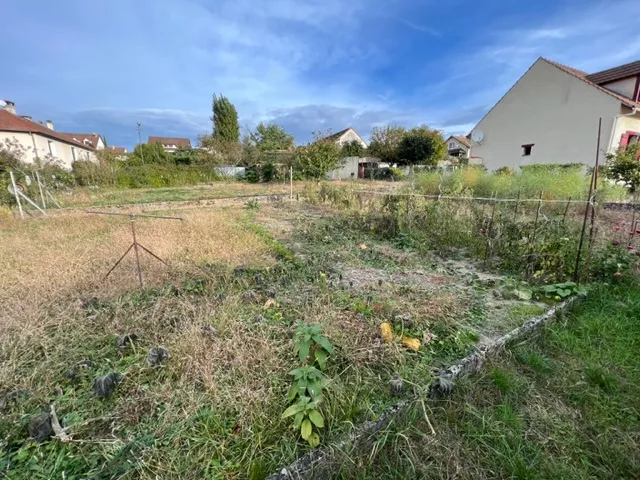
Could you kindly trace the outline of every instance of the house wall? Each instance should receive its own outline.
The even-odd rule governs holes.
[[[23,149],[24,153],[23,162],[32,163],[38,158],[44,161],[52,160],[54,158],[60,161],[63,167],[70,169],[73,161],[72,145],[34,133],[33,135],[21,132],[0,132],[0,144],[4,145],[7,139],[11,142],[15,140],[19,142]],[[95,160],[96,158],[93,152],[77,146],[75,147],[76,160]],[[50,140],[52,143],[55,155],[51,156],[49,145]]]
[[[358,179],[358,166],[361,161],[366,161],[366,159],[359,157],[345,157],[341,166],[327,173],[327,177],[332,180],[349,179],[353,178],[354,179]]]
[[[484,139],[480,142],[471,142],[472,156],[475,162],[481,161],[490,170],[505,166],[515,167],[535,163],[568,163],[577,162],[592,164],[596,149],[598,118],[602,117],[602,136],[601,145],[606,146],[610,141],[614,118],[620,113],[620,101],[579,79],[540,59],[518,81],[480,122],[475,128],[483,131]],[[533,144],[531,156],[523,156],[522,145]]]
[[[466,152],[466,156],[468,157],[469,153],[469,147],[468,147],[460,142],[456,139],[452,137],[446,141],[446,145],[447,151],[448,151],[460,148]],[[453,144],[453,146],[450,145]]]
[[[605,88],[611,90],[624,96],[630,98],[632,98],[635,91],[636,80],[637,81],[636,77],[633,77],[625,79],[601,85]]]
[[[336,143],[337,143],[341,146],[345,144],[350,142],[355,141],[359,142],[362,146],[366,148],[367,146],[366,142],[363,141],[353,130],[349,130],[338,139]]]
[[[619,146],[622,135],[628,131],[639,132],[640,134],[640,113],[633,116],[623,115],[618,116],[614,121],[614,127],[609,146],[608,151],[615,151]],[[621,114],[630,113],[630,109],[626,108],[621,110]]]

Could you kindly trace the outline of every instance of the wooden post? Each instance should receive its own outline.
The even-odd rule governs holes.
[[[18,205],[21,218],[24,219],[24,214],[17,187],[14,176],[13,171],[10,171],[10,177],[12,185],[14,195],[16,199]]]
[[[514,211],[514,217],[513,219],[514,223],[516,222],[518,209],[519,201],[521,193],[520,189],[519,191],[518,189],[517,196]]]
[[[293,168],[294,167],[290,166],[290,199],[292,202],[293,198]]]

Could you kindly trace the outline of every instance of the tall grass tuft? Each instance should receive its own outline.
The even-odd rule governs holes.
[[[524,169],[514,174],[486,172],[476,167],[469,167],[445,173],[433,172],[420,173],[416,177],[414,183],[420,193],[436,195],[438,194],[482,197],[515,198],[519,194],[521,198],[537,198],[542,191],[543,199],[582,199],[587,196],[591,177],[580,170],[575,168],[571,169],[551,168],[545,169]],[[624,199],[628,192],[623,188],[603,180],[599,182],[598,189],[600,199]]]

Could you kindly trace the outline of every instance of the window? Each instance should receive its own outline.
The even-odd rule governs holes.
[[[523,156],[530,156],[532,152],[532,147],[533,149],[534,144],[524,144],[526,145],[522,145],[523,151]]]
[[[455,148],[455,144],[454,142],[450,142],[449,145],[449,150],[451,150]]]
[[[49,153],[50,155],[55,157],[56,155],[56,149],[55,142],[50,140],[48,142]]]
[[[72,161],[76,162],[75,161],[77,160],[76,155],[76,151],[75,147],[71,147],[72,159]]]

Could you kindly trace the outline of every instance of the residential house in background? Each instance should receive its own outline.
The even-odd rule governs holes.
[[[603,153],[610,152],[640,139],[640,60],[631,63],[590,74],[544,58],[539,58],[529,69],[479,122],[471,132],[471,163],[477,162],[492,170],[504,166],[516,167],[534,163],[580,163],[592,165],[596,154],[599,118],[602,118],[600,146]]]
[[[22,152],[22,160],[28,163],[33,163],[37,161],[59,161],[63,167],[70,169],[73,162],[80,160],[95,160],[96,146],[84,141],[84,137],[77,138],[77,134],[59,132],[55,131],[53,121],[47,120],[45,124],[35,121],[28,115],[21,116],[17,114],[14,102],[6,100],[0,103],[0,147],[10,146]]]
[[[366,168],[380,166],[380,159],[371,157],[346,157],[342,159],[342,163],[340,167],[329,172],[327,178],[334,179],[349,179],[364,178],[364,173]],[[336,142],[341,147],[348,143],[355,141],[359,143],[365,148],[369,147],[367,143],[351,126],[336,133],[323,138],[323,140],[328,140]]]
[[[353,141],[357,141],[359,143],[365,148],[368,146],[366,142],[352,127],[349,127],[336,133],[323,138],[323,140],[331,140],[336,142],[340,146]]]
[[[148,144],[156,143],[160,143],[165,151],[171,153],[181,148],[191,148],[191,143],[188,138],[174,137],[170,137],[148,136]]]
[[[127,151],[126,147],[114,146],[108,146],[110,147],[106,147],[106,150],[116,153],[120,154],[124,154],[128,152]]]
[[[471,148],[470,141],[464,136],[458,135],[456,136],[451,136],[446,140],[447,152],[448,156],[462,158],[469,158],[470,146]]]
[[[103,150],[106,146],[106,142],[104,138],[100,135],[96,133],[67,133],[73,140],[82,142],[83,144],[93,148],[96,150]]]

